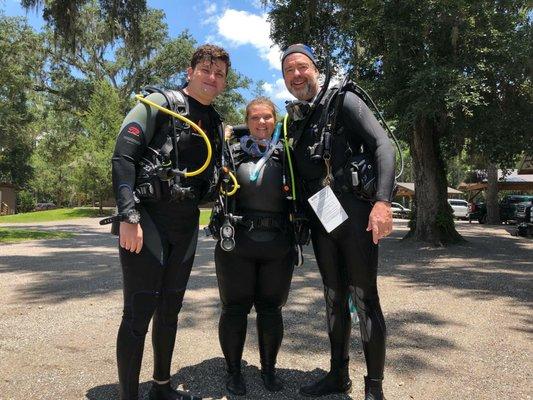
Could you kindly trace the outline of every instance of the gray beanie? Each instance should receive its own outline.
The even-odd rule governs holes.
[[[317,66],[317,61],[311,48],[308,46],[304,44],[299,43],[297,44],[293,44],[286,48],[282,55],[281,61],[282,67],[283,65],[284,59],[289,55],[293,53],[300,53],[305,55],[312,61],[316,68]]]

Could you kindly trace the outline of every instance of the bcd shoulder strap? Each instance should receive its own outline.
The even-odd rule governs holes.
[[[151,86],[146,87],[142,90],[148,94],[155,93],[159,93],[164,96],[164,97],[167,102],[167,107],[171,110],[181,115],[187,115],[189,112],[189,105],[186,96],[179,90],[165,90]]]
[[[165,96],[168,100],[170,104],[168,105],[171,110],[183,116],[188,115],[189,113],[189,104],[185,95],[181,91],[177,90],[170,90],[166,91],[163,91]]]

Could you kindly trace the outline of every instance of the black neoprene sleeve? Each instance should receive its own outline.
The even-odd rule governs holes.
[[[395,150],[386,132],[379,123],[372,112],[360,97],[351,92],[347,92],[343,104],[341,115],[343,125],[346,129],[348,135],[359,135],[365,142],[369,151],[373,154],[377,170],[377,187],[376,200],[381,201],[391,202],[393,197],[394,182],[395,176]]]
[[[124,120],[120,129],[112,159],[112,174],[113,188],[119,214],[124,214],[135,208],[133,193],[135,182],[137,165],[154,134],[158,112],[155,108],[139,103],[130,111]],[[160,105],[166,105],[164,97],[161,94],[153,93],[146,98]]]

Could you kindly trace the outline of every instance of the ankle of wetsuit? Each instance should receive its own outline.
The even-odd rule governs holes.
[[[170,382],[170,380],[160,381],[154,379],[154,381],[153,379],[154,384],[160,385],[164,385]]]

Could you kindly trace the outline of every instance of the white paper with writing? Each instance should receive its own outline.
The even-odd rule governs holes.
[[[338,200],[334,193],[328,185],[321,190],[309,198],[308,201],[314,211],[328,233],[329,233],[337,227],[348,218],[347,214]]]

